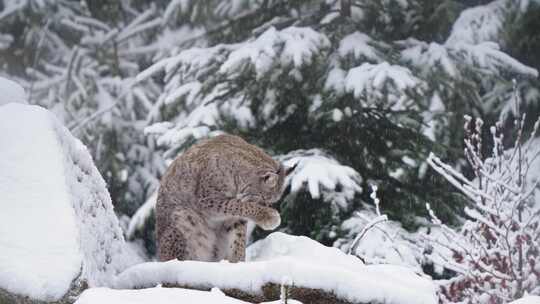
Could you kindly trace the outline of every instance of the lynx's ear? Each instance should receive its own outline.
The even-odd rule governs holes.
[[[296,168],[298,164],[298,162],[297,162],[291,167],[285,167],[285,176],[287,176],[293,172]]]

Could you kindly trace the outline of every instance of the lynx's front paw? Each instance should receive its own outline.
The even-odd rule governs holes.
[[[279,212],[271,208],[265,208],[264,211],[260,215],[256,223],[260,227],[265,230],[272,230],[276,228],[280,225],[281,221],[280,215]]]

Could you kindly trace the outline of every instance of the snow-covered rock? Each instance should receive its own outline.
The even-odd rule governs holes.
[[[27,99],[25,91],[23,87],[17,83],[9,79],[4,78],[0,76],[0,105],[11,103],[27,103],[26,101]]]
[[[82,293],[78,300],[74,303],[79,304],[134,304],[138,303],[143,304],[147,303],[172,304],[182,303],[193,304],[247,304],[247,302],[242,301],[226,296],[220,291],[215,289],[210,292],[178,288],[166,288],[156,287],[147,289],[135,290],[117,290],[106,288],[91,288]]]
[[[111,283],[112,277],[128,266],[138,261],[127,248],[104,181],[94,165],[89,153],[83,144],[72,136],[51,113],[40,107],[14,103],[0,106],[0,209],[0,290],[44,301],[60,300],[74,286],[105,286]]]
[[[409,268],[389,265],[365,265],[358,259],[333,248],[329,248],[307,238],[292,236],[281,233],[274,233],[264,240],[254,244],[248,251],[249,261],[242,263],[214,263],[191,261],[150,262],[136,265],[127,269],[117,277],[116,288],[126,289],[133,288],[145,288],[163,284],[209,290],[215,286],[228,294],[232,291],[233,296],[238,291],[260,301],[276,300],[268,296],[267,290],[279,285],[284,281],[294,289],[307,293],[313,291],[326,296],[330,295],[342,302],[359,303],[437,303],[436,288],[432,281],[417,274]]]

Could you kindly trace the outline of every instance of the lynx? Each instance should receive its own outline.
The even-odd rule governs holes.
[[[286,168],[257,147],[248,143],[239,137],[230,135],[220,135],[194,145],[174,160],[161,180],[156,209],[156,234],[159,260],[164,261],[172,259],[207,261],[219,261],[225,259],[231,262],[244,261],[247,232],[246,227],[247,221],[252,221],[265,230],[271,230],[279,226],[281,220],[278,212],[270,207],[281,197],[285,177],[295,168]]]

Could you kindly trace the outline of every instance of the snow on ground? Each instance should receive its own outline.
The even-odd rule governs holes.
[[[106,286],[113,276],[126,267],[140,261],[126,246],[104,181],[94,165],[89,153],[81,142],[74,138],[51,113],[41,107],[12,103],[0,107],[0,186],[0,237],[0,287],[10,292],[41,300],[58,300],[66,293],[75,279],[84,280],[91,286]]]
[[[522,298],[509,303],[507,304],[540,304],[540,296],[526,296]]]
[[[281,233],[274,233],[265,240],[256,243],[247,251],[251,261],[243,263],[229,263],[225,261],[218,263],[187,261],[150,262],[133,266],[119,275],[116,281],[116,288],[126,289],[152,287],[162,283],[170,283],[204,289],[215,287],[222,289],[238,289],[253,294],[262,294],[261,288],[267,283],[280,284],[285,278],[298,287],[312,288],[334,293],[338,297],[352,302],[395,303],[437,303],[436,288],[432,281],[417,274],[409,268],[389,265],[363,265],[361,261],[334,248],[329,248],[307,238],[292,236]]]
[[[26,94],[22,86],[15,82],[6,78],[0,77],[0,105],[1,105],[13,102],[16,103],[26,103]]]
[[[117,290],[106,288],[94,288],[84,291],[75,303],[78,304],[143,304],[153,303],[166,304],[175,304],[179,303],[192,304],[239,304],[248,303],[224,295],[221,291],[214,289],[210,292],[177,288],[166,288],[157,287],[138,290]]]

